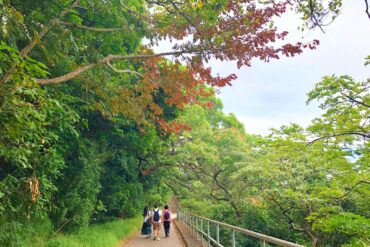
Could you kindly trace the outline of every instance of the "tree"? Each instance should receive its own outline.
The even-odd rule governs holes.
[[[318,134],[321,137],[312,141],[314,142],[320,139],[342,141],[347,144],[361,145],[365,145],[369,142],[370,136],[370,125],[369,121],[370,109],[370,95],[369,91],[370,87],[370,78],[363,82],[356,82],[349,76],[342,76],[338,77],[334,76],[326,76],[322,81],[316,84],[315,88],[308,95],[308,103],[314,100],[323,101],[319,107],[326,111],[320,118],[316,118],[313,125],[310,128],[313,132]]]
[[[194,105],[185,109],[181,119],[191,127],[191,131],[183,133],[184,137],[191,136],[191,141],[186,142],[177,148],[175,155],[175,161],[177,162],[180,172],[174,175],[177,179],[171,182],[175,184],[174,186],[182,186],[189,189],[193,194],[191,195],[203,201],[206,198],[221,204],[227,204],[232,208],[235,215],[240,221],[243,215],[240,206],[241,198],[233,186],[233,174],[239,170],[244,164],[246,155],[249,149],[244,132],[244,128],[238,128],[242,125],[232,115],[226,116],[221,112],[222,108],[221,103],[214,98],[214,101],[217,107],[210,109],[205,109]]]
[[[359,224],[369,224],[362,217],[368,218],[368,208],[362,199],[369,196],[370,175],[368,170],[369,168],[369,138],[370,129],[369,124],[370,96],[369,92],[370,84],[370,80],[368,79],[362,82],[357,82],[349,76],[327,76],[320,82],[316,84],[315,89],[308,94],[308,103],[315,99],[323,103],[319,106],[326,112],[320,117],[315,119],[309,129],[314,135],[310,145],[315,146],[315,145],[338,146],[343,150],[347,150],[349,159],[352,161],[351,172],[340,178],[338,183],[342,184],[342,189],[337,198],[345,199],[348,207],[357,214],[343,213],[336,215],[328,215],[325,220],[319,221],[315,227],[322,230],[327,233],[335,232],[333,226],[344,220],[348,222],[348,227],[343,232],[344,234],[356,236],[351,240],[353,244],[357,244],[368,241],[363,237],[367,233],[361,233]],[[329,222],[326,228],[324,225],[327,219]],[[355,229],[353,232],[349,228]]]
[[[192,2],[186,3],[175,1],[134,1],[126,2],[115,0],[105,2],[76,0],[72,2],[40,1],[28,4],[23,1],[5,2],[3,14],[6,21],[2,30],[1,37],[19,49],[22,57],[28,56],[48,64],[51,69],[48,79],[38,77],[37,82],[43,85],[59,83],[74,79],[92,80],[85,73],[94,68],[94,76],[97,70],[115,80],[117,73],[123,73],[134,77],[134,89],[123,87],[119,97],[130,97],[135,91],[146,94],[145,100],[154,120],[162,113],[148,95],[161,89],[170,97],[165,102],[183,107],[186,103],[196,100],[196,96],[203,93],[197,86],[204,83],[214,86],[223,86],[229,84],[236,76],[230,75],[224,78],[212,75],[211,69],[204,64],[211,59],[224,60],[236,60],[238,67],[249,65],[254,57],[266,61],[277,59],[280,55],[291,56],[301,53],[304,47],[315,48],[319,41],[314,41],[310,44],[284,44],[278,47],[274,42],[285,37],[287,32],[279,33],[272,23],[271,19],[284,13],[288,2],[266,4],[260,7],[250,1]],[[149,49],[161,40],[167,38],[176,41],[172,49],[162,53],[154,53]],[[140,47],[136,39],[144,36],[151,41],[150,45]],[[2,83],[10,80],[15,68],[10,68],[2,79]],[[174,56],[174,63],[168,63],[165,56]],[[44,12],[39,10],[47,3],[49,9]],[[113,44],[122,43],[127,47],[116,46],[112,50]],[[135,64],[142,64],[142,69],[138,70]],[[109,21],[103,17],[110,15]],[[30,38],[30,33],[35,34]]]
[[[340,14],[342,10],[343,0],[295,0],[296,4],[295,8],[298,14],[302,15],[301,19],[304,21],[304,26],[309,28],[313,28],[318,27],[324,32],[324,27],[330,25]],[[369,4],[367,0],[364,0],[365,9],[365,13],[370,19]]]
[[[67,8],[71,1],[35,1],[31,2],[19,1],[0,1],[2,26],[0,52],[0,76],[4,79],[0,86],[0,172],[1,223],[0,241],[10,246],[17,246],[21,244],[31,222],[41,219],[51,220],[55,231],[74,230],[91,222],[92,216],[105,207],[129,215],[135,214],[139,206],[129,203],[136,191],[140,192],[141,185],[145,183],[147,187],[156,185],[160,181],[140,181],[136,151],[146,149],[138,144],[135,151],[128,148],[129,135],[136,135],[139,140],[148,129],[154,130],[154,135],[158,140],[162,138],[157,130],[163,121],[170,121],[177,116],[177,108],[167,104],[166,100],[175,100],[169,96],[171,91],[155,90],[149,85],[128,74],[123,75],[98,69],[87,73],[72,83],[50,86],[43,86],[37,83],[37,79],[45,76],[62,74],[76,67],[79,62],[95,60],[107,53],[118,52],[123,54],[137,50],[142,36],[138,27],[135,32],[125,33],[120,32],[112,36],[94,29],[93,35],[82,30],[73,30],[65,29],[53,22],[53,32],[48,32],[50,27],[40,24],[60,14],[65,20],[82,21],[73,10],[77,5]],[[95,1],[96,5],[90,7],[97,7],[105,11],[101,12],[92,9],[89,13],[79,6],[78,9],[85,22],[95,23],[96,25],[124,23],[129,26],[139,26],[138,21],[116,13],[111,19],[104,18],[103,13],[110,10],[110,5],[106,6],[99,1]],[[132,180],[121,175],[110,184],[103,184],[111,173],[102,170],[112,164],[121,168],[124,154],[130,162],[127,169],[121,169],[135,176]],[[114,200],[104,200],[105,205],[100,205],[104,198],[100,193],[119,186],[120,181],[127,182],[118,193],[114,193]],[[38,28],[42,29],[39,40],[28,41]],[[154,116],[149,114],[150,110],[161,116],[161,121],[154,122]],[[128,65],[138,70],[143,70],[141,63],[133,63]],[[164,63],[160,69],[167,69],[176,65]],[[150,125],[143,120],[152,120],[155,124]],[[127,149],[127,153],[116,150],[123,148]],[[28,48],[24,50],[19,49],[29,44]],[[131,5],[141,5],[137,1]],[[111,201],[121,201],[119,205]],[[164,127],[170,124],[164,123]]]
[[[22,223],[35,219],[40,219],[46,216],[47,209],[50,208],[52,195],[56,192],[55,181],[60,174],[60,170],[65,166],[63,155],[59,148],[69,139],[78,135],[77,129],[80,122],[80,118],[77,113],[61,100],[60,95],[54,94],[48,94],[35,82],[34,77],[46,73],[43,65],[29,58],[20,58],[18,51],[0,41],[0,61],[1,73],[13,66],[18,72],[9,83],[0,87],[0,200],[1,198],[0,210],[1,220],[0,241],[8,246],[20,246],[20,236],[29,230]]]
[[[234,127],[225,125],[218,104],[212,110],[205,110],[195,106],[187,108],[182,118],[195,128],[184,136],[191,135],[191,140],[178,147],[176,159],[180,167],[173,174],[174,179],[170,184],[179,192],[180,202],[193,213],[203,215],[287,240],[304,244],[312,243],[313,246],[363,244],[367,243],[368,213],[368,206],[365,202],[369,192],[367,187],[368,175],[366,161],[360,159],[354,163],[346,158],[350,153],[339,145],[328,145],[318,141],[307,147],[308,140],[313,134],[294,124],[274,131],[269,138],[248,137]],[[253,246],[257,244],[249,239],[240,238],[237,243]],[[344,221],[348,222],[344,228]]]
[[[260,8],[249,1],[204,2],[184,3],[173,1],[148,1],[144,3],[131,3],[127,5],[118,1],[108,1],[105,7],[97,3],[96,7],[103,14],[110,7],[110,12],[114,13],[115,21],[123,24],[124,19],[117,16],[121,12],[126,18],[136,19],[140,26],[146,26],[148,36],[153,44],[164,38],[174,39],[181,41],[192,35],[193,42],[176,43],[172,51],[156,54],[147,54],[144,49],[141,54],[125,55],[109,55],[95,62],[82,66],[65,76],[58,79],[46,80],[39,80],[40,84],[59,83],[74,78],[79,74],[96,66],[102,64],[114,69],[109,63],[119,60],[145,59],[173,55],[177,57],[183,55],[190,70],[197,74],[203,79],[212,79],[210,72],[202,66],[203,62],[213,58],[220,60],[236,60],[239,67],[243,65],[249,65],[252,58],[256,57],[266,61],[272,58],[278,58],[279,53],[289,56],[302,52],[303,44],[289,45],[284,45],[277,49],[268,45],[278,39],[283,39],[288,33],[278,33],[275,27],[270,26],[272,16],[278,16],[285,12],[287,2],[268,4]],[[93,5],[78,0],[69,4],[67,0],[64,7],[57,18],[48,23],[43,23],[39,20],[43,27],[41,31],[37,33],[31,42],[22,49],[21,56],[27,56],[36,47],[37,40],[41,40],[50,32],[59,27],[79,29],[92,32],[129,32],[130,28],[126,26],[119,28],[99,28],[80,24],[85,23],[91,24],[102,22],[101,15],[93,15]],[[211,84],[220,86],[228,83],[234,76],[224,79],[218,78],[206,81]],[[19,4],[14,6],[10,5],[5,7],[31,7]],[[16,18],[10,14],[7,18]],[[36,21],[30,16],[29,21]],[[192,57],[186,56],[191,53]],[[172,22],[173,18],[177,22]],[[131,71],[122,71],[128,73]],[[5,26],[5,30],[9,27]]]

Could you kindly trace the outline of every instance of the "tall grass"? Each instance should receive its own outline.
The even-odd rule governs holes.
[[[135,233],[135,231],[139,229],[142,223],[142,217],[131,218],[133,219],[116,220],[111,222],[100,224],[93,225],[82,229],[78,232],[73,234],[67,234],[65,235],[59,234],[48,240],[42,243],[40,242],[30,242],[29,245],[31,247],[41,247],[39,246],[48,247],[117,247],[120,242],[124,239]]]

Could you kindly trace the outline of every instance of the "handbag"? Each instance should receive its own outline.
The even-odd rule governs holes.
[[[151,218],[149,218],[144,222],[146,225],[147,226],[151,226],[152,225],[152,221]]]
[[[141,235],[147,235],[146,222],[143,222],[143,224],[141,230]]]

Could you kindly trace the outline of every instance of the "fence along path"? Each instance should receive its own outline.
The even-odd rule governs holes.
[[[231,230],[231,236],[230,236],[232,247],[237,247],[236,242],[236,233],[259,239],[262,247],[269,246],[269,242],[275,246],[292,247],[304,247],[304,246],[266,235],[234,226],[225,223],[194,215],[178,211],[177,213],[171,213],[172,219],[180,221],[186,227],[185,231],[189,231],[193,234],[192,237],[200,244],[196,246],[210,246],[225,247],[222,243],[224,240],[220,239],[220,227]],[[170,238],[164,238],[164,230],[162,225],[160,233],[160,241],[155,241],[151,238],[146,240],[145,236],[138,235],[124,247],[148,247],[146,246],[155,247],[185,247],[184,242],[178,231],[178,229],[175,224],[171,224]],[[217,231],[211,231],[212,226]],[[187,237],[185,237],[186,242],[188,242]]]
[[[231,236],[230,236],[232,247],[236,247],[236,233],[240,233],[260,240],[261,246],[268,246],[265,244],[270,243],[274,244],[278,246],[289,247],[305,247],[301,245],[283,240],[259,233],[234,226],[221,222],[213,220],[207,218],[186,213],[182,212],[178,212],[178,219],[184,223],[197,239],[201,240],[201,245],[208,246],[212,246],[223,247],[222,242],[220,238],[220,227],[222,227],[231,230]],[[216,228],[216,232],[212,236],[211,229],[212,225]]]

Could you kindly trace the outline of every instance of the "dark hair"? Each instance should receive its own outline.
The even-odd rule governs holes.
[[[158,204],[155,204],[154,207],[157,208],[158,206]]]
[[[148,213],[148,208],[149,207],[145,206],[143,212],[143,216],[146,216]]]
[[[169,207],[170,206],[166,205],[165,204],[164,209],[168,209]]]

